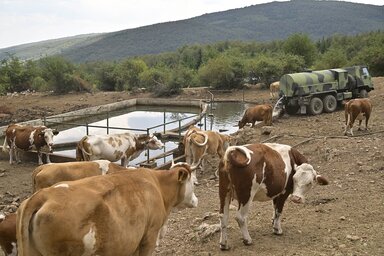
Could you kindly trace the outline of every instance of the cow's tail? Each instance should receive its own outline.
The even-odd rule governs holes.
[[[252,159],[250,155],[254,152],[244,146],[231,146],[229,147],[228,147],[224,155],[224,164],[229,163],[237,167],[244,167],[249,165]]]
[[[37,250],[33,241],[31,238],[34,227],[33,226],[34,220],[36,213],[40,210],[46,200],[38,194],[34,194],[34,196],[23,201],[19,208],[17,212],[16,229],[17,227],[16,233],[16,237],[18,245],[18,255],[41,255]]]
[[[205,146],[208,142],[208,135],[204,134],[206,133],[196,131],[195,134],[198,134],[204,137],[204,142],[202,143],[200,143],[195,140],[193,135],[190,136],[190,141],[196,145],[200,147],[201,147]]]
[[[4,141],[2,148],[3,152],[8,152],[9,151],[8,148],[7,140],[7,136],[5,136]]]
[[[84,136],[78,143],[76,149],[76,160],[79,161],[85,161],[89,160],[89,157],[91,154],[85,151],[84,146],[83,146],[85,141],[87,138],[87,136]]]

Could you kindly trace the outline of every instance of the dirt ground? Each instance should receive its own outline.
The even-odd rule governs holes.
[[[308,193],[306,203],[299,205],[287,201],[284,208],[282,226],[284,233],[281,237],[272,233],[271,217],[273,208],[271,202],[255,202],[251,208],[248,225],[254,243],[250,246],[243,245],[240,231],[234,219],[235,207],[230,211],[229,241],[232,249],[223,253],[219,248],[219,212],[218,181],[209,179],[217,167],[217,158],[209,159],[208,167],[197,175],[201,184],[195,188],[199,201],[199,206],[194,209],[188,209],[171,214],[167,234],[155,255],[380,255],[384,255],[384,196],[384,77],[373,78],[375,90],[368,94],[374,106],[368,131],[358,131],[355,124],[355,137],[343,137],[344,123],[344,113],[342,108],[333,113],[316,116],[285,116],[275,121],[271,135],[261,135],[260,128],[247,128],[235,133],[239,144],[253,143],[267,141],[288,144],[294,146],[308,158],[317,171],[330,181],[329,186],[316,186]],[[107,93],[58,95],[34,94],[0,97],[0,108],[10,115],[3,115],[1,126],[11,121],[22,121],[41,117],[45,112],[51,115],[91,106],[109,103],[136,97],[148,97],[150,94]],[[0,211],[14,211],[22,200],[31,193],[31,172],[37,165],[33,163],[25,163],[10,166],[7,158],[3,156],[0,162]],[[270,102],[268,91],[253,88],[245,91],[215,94],[215,99],[250,100],[256,102]],[[173,100],[180,98],[208,98],[207,93],[187,92]]]

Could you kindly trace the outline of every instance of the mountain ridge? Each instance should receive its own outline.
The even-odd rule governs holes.
[[[337,1],[325,1],[295,0],[286,2],[273,2],[255,5],[218,12],[210,13],[187,19],[160,23],[112,32],[97,34],[89,34],[67,38],[67,42],[63,41],[55,47],[51,41],[51,48],[37,43],[33,43],[28,47],[17,46],[0,49],[0,59],[4,58],[4,51],[24,59],[35,59],[41,57],[43,52],[47,55],[59,54],[75,62],[97,61],[104,60],[119,60],[129,57],[173,51],[184,45],[207,44],[222,41],[260,41],[260,42],[285,39],[290,35],[296,33],[305,33],[315,40],[336,34],[351,35],[384,29],[384,6],[379,6]]]

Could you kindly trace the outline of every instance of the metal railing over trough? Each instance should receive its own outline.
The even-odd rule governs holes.
[[[176,120],[166,122],[166,111],[164,114],[163,123],[158,125],[152,126],[145,129],[130,128],[124,127],[120,127],[110,126],[109,123],[110,114],[107,113],[106,123],[107,122],[106,126],[89,124],[88,122],[83,123],[79,122],[68,122],[50,121],[48,116],[43,118],[43,122],[45,126],[61,126],[80,127],[84,126],[86,129],[86,135],[90,135],[89,128],[95,128],[106,129],[108,135],[111,129],[116,130],[140,132],[149,135],[152,133],[160,137],[174,136],[180,138],[181,138],[181,132],[186,129],[191,125],[196,124],[204,118],[204,124],[201,124],[201,126],[207,127],[206,115],[206,111],[204,111],[199,114],[196,114],[188,117],[180,118]],[[147,160],[138,164],[144,164],[145,161],[147,165],[148,164],[155,159],[165,157],[174,153],[174,149],[168,152],[165,152],[159,156],[151,158],[149,156],[149,149],[147,149]],[[68,142],[70,143],[56,144],[54,148],[58,148],[61,146],[68,146],[77,144],[77,142]],[[167,130],[167,126],[175,123],[179,125],[175,128]],[[158,128],[162,128],[162,132],[153,131]],[[191,121],[183,124],[183,121],[191,119]],[[57,116],[53,119],[57,121]]]

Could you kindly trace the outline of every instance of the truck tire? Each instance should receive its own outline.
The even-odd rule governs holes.
[[[323,103],[321,99],[317,97],[313,97],[310,102],[308,108],[309,106],[308,112],[312,115],[318,115],[322,113],[323,111]]]
[[[367,98],[368,97],[368,93],[365,89],[361,89],[363,90],[360,90],[359,95],[360,98]]]
[[[285,107],[286,112],[290,115],[293,115],[297,113],[300,107],[301,106],[295,105],[289,105]]]
[[[328,95],[323,98],[323,104],[324,112],[329,113],[334,112],[336,110],[337,106],[337,101],[334,95]]]

